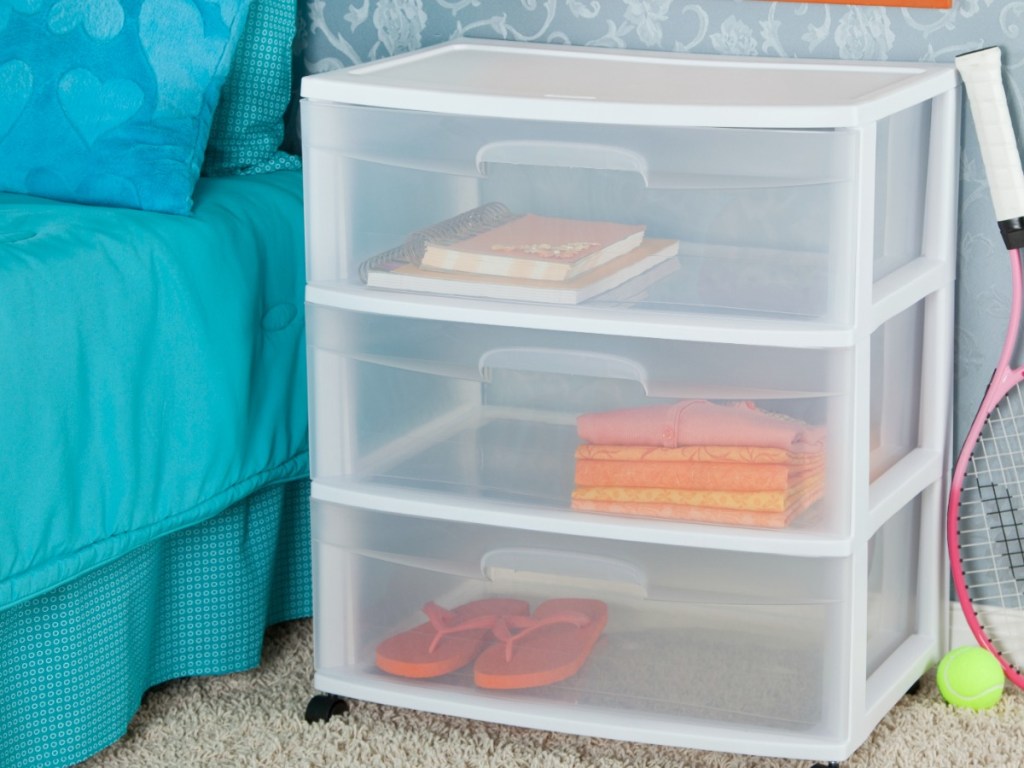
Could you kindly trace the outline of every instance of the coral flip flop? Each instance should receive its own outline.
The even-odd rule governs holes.
[[[491,632],[497,621],[506,616],[524,616],[529,614],[529,604],[523,600],[507,598],[490,598],[467,603],[449,611],[432,602],[425,604],[422,609],[428,618],[427,622],[383,640],[376,648],[376,663],[379,668],[394,675],[413,678],[429,678],[444,675],[465,666],[474,659],[483,644],[492,637]]]
[[[569,678],[579,671],[605,627],[607,620],[607,605],[600,600],[563,598],[549,600],[540,604],[531,616],[506,616],[496,624],[493,631],[499,642],[490,646],[478,656],[474,666],[474,680],[479,687],[493,689],[517,689],[544,686]]]

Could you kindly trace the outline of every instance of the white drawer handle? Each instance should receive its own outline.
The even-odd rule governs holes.
[[[554,582],[579,586],[589,586],[593,581],[605,588],[609,585],[618,586],[617,590],[642,595],[646,593],[647,576],[642,569],[628,562],[603,556],[564,551],[533,548],[503,548],[489,551],[481,559],[481,571],[485,577],[494,581],[505,579],[549,583]]]
[[[479,366],[482,377],[487,380],[486,372],[490,369],[505,369],[519,371],[530,371],[628,380],[638,382],[646,386],[648,375],[646,368],[635,360],[615,355],[583,351],[526,347],[508,347],[488,351],[480,357]]]
[[[637,152],[609,145],[552,141],[512,141],[491,142],[477,151],[476,160],[477,171],[484,175],[486,163],[498,163],[555,167],[572,167],[602,170],[635,172],[641,175],[646,183],[648,176],[647,160]]]

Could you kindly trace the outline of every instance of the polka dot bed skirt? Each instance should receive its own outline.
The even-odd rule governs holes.
[[[0,613],[0,731],[3,735],[0,768],[74,765],[122,737],[147,688],[173,678],[233,673],[259,665],[264,630],[268,625],[311,615],[311,595],[308,481],[296,481],[263,489],[203,523],[157,540],[48,593]]]

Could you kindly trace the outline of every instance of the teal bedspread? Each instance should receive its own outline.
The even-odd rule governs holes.
[[[146,543],[209,518],[263,486],[308,476],[305,370],[302,300],[304,274],[301,172],[287,171],[264,175],[200,180],[194,216],[186,217],[61,203],[10,194],[0,195],[0,611],[58,587]]]

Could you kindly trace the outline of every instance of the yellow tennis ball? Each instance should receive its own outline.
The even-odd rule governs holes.
[[[962,646],[948,652],[940,662],[936,671],[936,682],[943,697],[950,705],[977,710],[983,710],[994,706],[1000,699],[1004,691],[1005,676],[999,661],[991,652],[981,646]]]

